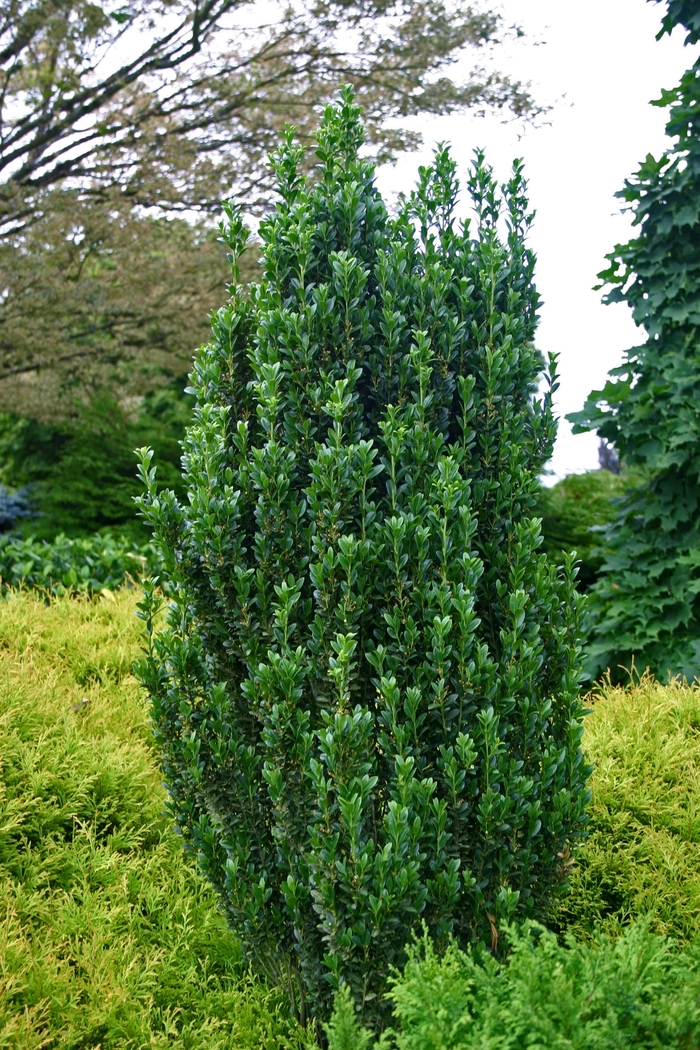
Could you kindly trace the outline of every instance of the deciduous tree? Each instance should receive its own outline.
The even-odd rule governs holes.
[[[637,174],[618,195],[632,206],[640,235],[610,254],[610,268],[600,275],[608,285],[607,302],[627,302],[646,337],[642,345],[632,348],[602,390],[592,392],[581,412],[570,415],[578,430],[597,430],[602,437],[614,443],[625,463],[641,468],[649,480],[625,496],[604,535],[606,556],[601,579],[593,592],[593,637],[589,652],[590,671],[595,674],[610,666],[615,676],[634,660],[639,671],[648,665],[657,675],[682,674],[692,679],[700,673],[700,67],[699,60],[683,76],[677,89],[665,91],[656,104],[669,108],[667,132],[674,142],[658,160],[649,154]],[[670,2],[662,31],[684,25],[688,44],[700,41],[700,16],[696,2]]]
[[[112,0],[98,4],[84,0],[1,0],[0,19],[0,407],[53,418],[68,413],[75,393],[110,384],[122,397],[145,391],[162,374],[176,374],[203,334],[206,316],[226,275],[224,261],[208,231],[191,223],[219,208],[219,199],[232,195],[250,211],[267,201],[270,177],[265,158],[285,122],[294,121],[302,139],[317,110],[343,82],[354,84],[364,105],[370,142],[376,155],[387,157],[417,141],[405,121],[416,113],[453,113],[465,107],[496,107],[515,114],[531,114],[534,105],[525,87],[487,68],[486,54],[509,30],[497,14],[461,1],[317,0],[313,3],[240,0]],[[483,58],[462,78],[453,75],[455,60],[471,47]],[[169,220],[180,212],[190,228]]]

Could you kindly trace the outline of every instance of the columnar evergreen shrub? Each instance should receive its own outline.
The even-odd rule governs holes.
[[[533,344],[538,306],[521,167],[500,192],[480,153],[467,186],[477,215],[472,224],[455,222],[456,167],[442,147],[394,219],[373,184],[373,166],[358,156],[363,136],[359,112],[347,91],[319,128],[315,179],[304,178],[291,130],[274,160],[281,202],[262,226],[264,278],[247,296],[234,282],[230,301],[213,319],[213,340],[195,359],[192,383],[198,403],[182,456],[190,503],[157,491],[148,451],[141,466],[149,490],[141,505],[160,542],[173,597],[166,631],[153,634],[154,589],[143,603],[151,641],[143,667],[175,819],[217,889],[249,959],[270,978],[285,985],[300,1016],[326,1014],[334,988],[345,982],[368,1015],[376,1011],[389,965],[399,964],[416,922],[425,921],[436,938],[494,942],[504,921],[539,914],[566,874],[568,846],[583,828],[587,773],[580,750],[578,606],[571,563],[562,574],[539,552],[539,522],[530,516],[537,477],[551,450],[555,429],[549,398],[537,394],[545,363]],[[231,208],[225,229],[234,266],[247,234]]]

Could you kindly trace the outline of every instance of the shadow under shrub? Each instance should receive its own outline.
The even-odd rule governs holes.
[[[563,884],[567,850],[583,829],[587,773],[580,750],[579,607],[570,560],[562,573],[539,552],[540,531],[532,512],[538,476],[550,454],[555,431],[549,396],[537,399],[545,363],[533,344],[539,299],[533,285],[534,257],[525,243],[529,220],[521,167],[500,190],[479,154],[467,187],[477,215],[473,227],[453,219],[458,190],[453,161],[442,147],[394,219],[373,185],[373,166],[358,155],[363,140],[359,112],[348,91],[326,114],[318,138],[316,179],[306,182],[291,131],[274,160],[281,202],[261,227],[265,278],[246,295],[234,283],[230,302],[213,319],[213,342],[197,356],[191,381],[198,400],[183,459],[189,502],[157,489],[149,451],[144,453],[145,516],[155,529],[173,599],[164,633],[152,633],[156,591],[148,588],[143,610],[152,643],[140,674],[149,691],[174,817],[218,892],[249,960],[286,991],[299,1016],[327,1017],[334,989],[345,981],[368,1018],[379,1017],[388,967],[403,962],[405,946],[422,918],[439,941],[492,939],[514,917],[539,916]],[[224,228],[234,265],[247,236],[231,208]]]

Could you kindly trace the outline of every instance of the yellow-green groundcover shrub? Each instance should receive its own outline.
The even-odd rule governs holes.
[[[239,949],[194,861],[186,858],[164,812],[165,796],[152,747],[145,705],[130,669],[139,649],[140,625],[134,614],[137,593],[123,590],[95,599],[58,597],[49,604],[36,592],[16,592],[0,604],[0,1047],[21,1050],[63,1050],[161,1048],[171,1050],[280,1050],[297,1046],[299,1038],[275,995],[249,979],[240,962]]]
[[[700,932],[700,689],[676,681],[664,686],[646,676],[632,688],[605,687],[591,699],[591,713],[585,721],[585,751],[594,764],[588,840],[577,850],[571,876],[571,891],[550,922],[557,930],[571,929],[580,937],[587,937],[598,924],[612,934],[636,916],[649,916],[652,929],[689,944]]]
[[[90,600],[11,592],[0,608],[0,1048],[190,1048],[200,1050],[280,1050],[308,1045],[309,1035],[287,1021],[285,1002],[247,975],[214,897],[170,830],[144,703],[130,669],[141,644],[134,589]],[[547,922],[555,934],[500,932],[499,961],[451,952],[439,959],[419,943],[395,989],[394,1038],[399,1048],[428,1050],[437,1031],[444,1047],[462,1047],[473,1018],[492,1041],[469,1034],[468,1047],[614,1048],[629,1046],[696,1047],[697,953],[693,946],[700,928],[700,689],[643,680],[631,689],[604,689],[590,701],[591,713],[585,720],[584,748],[594,767],[588,840],[575,853],[569,897]],[[425,1008],[425,1029],[412,1028],[410,1009],[418,987],[437,1019]],[[629,1005],[636,1028],[620,1021]],[[651,1018],[658,1032],[639,1030]],[[566,930],[575,935],[576,945],[567,947]]]

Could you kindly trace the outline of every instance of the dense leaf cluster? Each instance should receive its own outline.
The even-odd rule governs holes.
[[[108,534],[84,538],[71,538],[60,534],[51,542],[30,537],[25,539],[12,534],[0,535],[0,589],[4,594],[8,587],[31,587],[56,595],[74,592],[93,593],[117,588],[130,580],[141,579],[146,572],[153,572],[158,566],[157,556],[152,544],[136,546],[121,538],[115,538]]]
[[[616,502],[628,489],[639,483],[639,475],[629,471],[618,474],[602,469],[578,474],[571,474],[550,487],[541,486],[536,495],[535,514],[542,519],[542,550],[557,564],[563,563],[564,555],[575,552],[578,565],[578,586],[585,591],[592,587],[599,575],[603,562],[603,551],[601,547],[601,529],[614,517]]]
[[[339,998],[329,1030],[329,1050],[445,1050],[511,1050],[515,1047],[545,1047],[549,1050],[654,1050],[658,1047],[680,1050],[696,1045],[700,1034],[700,955],[697,948],[678,955],[667,941],[651,933],[642,921],[627,928],[615,943],[598,935],[592,943],[578,943],[570,936],[564,946],[542,926],[508,930],[511,952],[506,962],[500,963],[483,951],[461,952],[453,944],[441,958],[427,938],[413,947],[404,974],[392,980],[393,1025],[380,1042],[374,1042],[370,1032],[359,1027],[347,995]]]
[[[677,679],[665,686],[647,675],[636,685],[603,685],[596,690],[593,710],[585,720],[584,751],[593,766],[586,841],[580,844],[571,873],[570,892],[558,900],[546,923],[558,932],[570,931],[585,940],[602,928],[616,937],[632,917],[647,916],[654,931],[700,946],[700,812],[695,805],[700,792],[700,685],[688,686]]]
[[[363,138],[358,109],[347,92],[339,105],[328,109],[318,136],[316,180],[307,181],[290,131],[274,161],[281,201],[262,227],[264,280],[246,296],[234,284],[231,301],[214,317],[214,340],[197,355],[192,380],[198,404],[183,447],[189,504],[156,489],[150,453],[144,453],[145,515],[155,528],[174,597],[165,632],[154,636],[141,673],[152,697],[155,724],[176,820],[219,892],[249,960],[287,991],[303,1018],[307,1006],[323,1017],[335,988],[346,982],[367,1014],[376,1011],[389,966],[400,963],[411,932],[422,917],[437,938],[492,939],[513,916],[537,915],[563,881],[567,846],[582,830],[587,775],[580,750],[579,607],[570,565],[562,574],[539,551],[539,523],[531,514],[538,475],[550,454],[555,428],[549,397],[536,397],[544,362],[533,344],[538,305],[521,168],[500,191],[480,154],[467,185],[476,216],[472,225],[454,219],[458,187],[450,155],[442,148],[394,219],[374,188],[372,164],[358,157]],[[232,210],[226,235],[235,258],[247,235]],[[154,593],[149,591],[142,614],[152,621]]]
[[[700,62],[696,62],[673,91],[665,91],[657,104],[671,107],[667,131],[675,143],[659,160],[649,155],[634,179],[618,194],[633,207],[640,235],[610,254],[611,267],[600,276],[611,286],[607,302],[627,302],[647,337],[642,345],[631,349],[602,390],[592,392],[582,411],[571,416],[578,429],[594,429],[615,444],[624,460],[647,471],[650,481],[627,495],[606,535],[607,555],[602,578],[594,594],[596,619],[589,657],[593,673],[635,660],[639,669],[649,666],[656,674],[681,673],[691,679],[700,673],[700,414],[698,407],[700,355]]]
[[[185,376],[177,383],[137,400],[136,411],[127,413],[119,403],[107,396],[96,397],[73,419],[50,425],[0,412],[0,483],[10,490],[4,503],[0,488],[0,529],[14,528],[23,535],[51,541],[59,534],[88,537],[108,529],[142,545],[150,536],[135,513],[134,498],[142,490],[134,469],[134,448],[147,443],[154,447],[160,463],[160,482],[181,491],[180,443],[191,414],[191,400],[183,391]],[[26,509],[21,515],[22,503],[16,503],[21,496]]]

